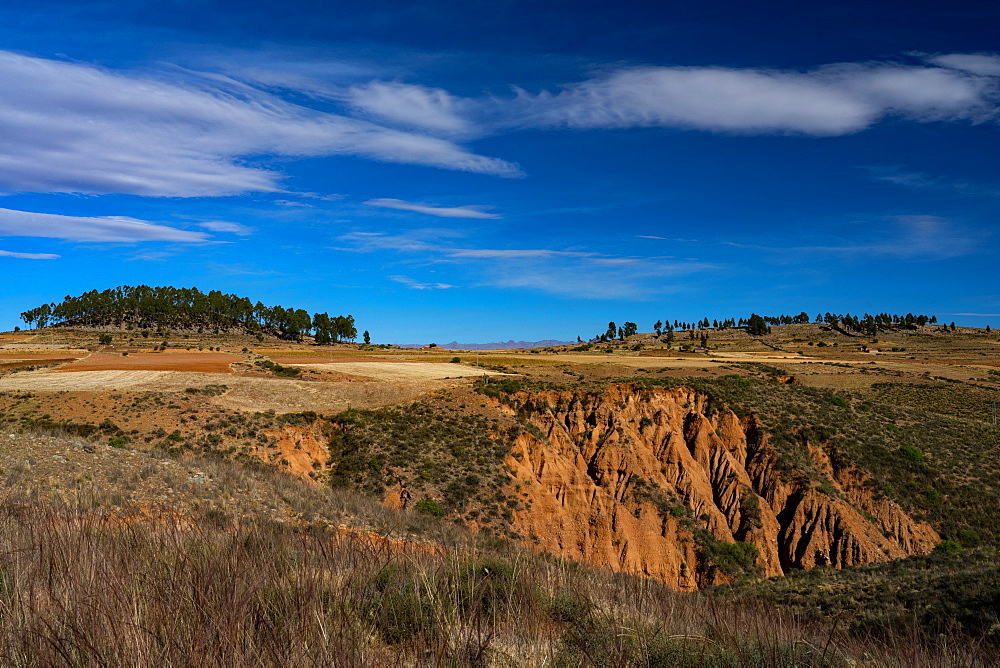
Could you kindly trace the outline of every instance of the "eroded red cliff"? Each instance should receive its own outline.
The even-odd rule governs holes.
[[[741,419],[731,411],[709,409],[709,397],[692,389],[640,389],[630,385],[616,385],[599,395],[570,392],[519,393],[509,397],[504,408],[519,415],[530,428],[518,437],[506,461],[525,506],[514,512],[514,528],[542,550],[610,569],[652,576],[686,591],[727,579],[724,569],[714,567],[707,547],[716,543],[750,543],[757,548],[756,568],[765,575],[779,575],[793,569],[825,565],[840,568],[929,552],[940,538],[929,525],[911,519],[895,502],[875,496],[858,473],[849,469],[835,471],[820,444],[803,443],[821,481],[781,466],[777,452],[752,416]]]

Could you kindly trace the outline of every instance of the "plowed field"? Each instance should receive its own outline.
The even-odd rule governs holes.
[[[241,356],[215,352],[209,353],[183,351],[182,352],[133,353],[126,357],[108,353],[95,353],[78,362],[60,367],[55,371],[66,372],[107,371],[119,370],[126,371],[170,371],[231,374],[230,364],[245,359]]]
[[[477,377],[485,375],[503,375],[478,367],[472,367],[461,364],[440,363],[366,361],[364,362],[338,362],[307,365],[312,369],[319,369],[387,381],[412,381],[470,377]],[[300,362],[293,366],[307,366]]]

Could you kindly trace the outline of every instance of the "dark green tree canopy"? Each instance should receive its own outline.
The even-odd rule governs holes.
[[[747,324],[747,332],[752,335],[759,336],[767,334],[770,332],[770,328],[762,317],[756,314],[751,314]]]
[[[92,290],[76,297],[66,296],[61,302],[45,304],[21,314],[21,319],[30,326],[108,327],[126,329],[235,331],[251,333],[271,334],[289,340],[300,340],[314,331],[318,343],[355,339],[357,335],[353,316],[337,316],[333,318],[324,313],[311,316],[306,310],[264,305],[260,300],[255,304],[247,298],[214,290],[206,294],[195,288],[153,287],[140,285],[119,287],[102,291]]]

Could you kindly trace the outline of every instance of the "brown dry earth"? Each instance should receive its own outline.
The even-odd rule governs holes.
[[[328,441],[308,428],[285,425],[279,429],[268,429],[263,432],[275,439],[274,448],[256,447],[252,453],[266,462],[279,463],[284,470],[305,480],[315,482],[319,471],[328,470],[329,450]]]
[[[306,365],[299,363],[293,365],[306,368],[332,371],[386,381],[419,380],[432,380],[505,375],[498,372],[476,367],[472,367],[459,364],[424,362],[356,361],[352,362],[316,363]]]
[[[776,469],[774,451],[751,419],[741,422],[733,413],[708,413],[706,398],[691,390],[636,390],[617,386],[595,399],[569,392],[515,396],[515,401],[544,405],[530,419],[546,438],[521,434],[507,462],[528,505],[514,511],[514,528],[523,535],[536,536],[541,549],[606,568],[651,576],[685,591],[723,580],[722,575],[699,575],[695,530],[701,528],[722,542],[748,541],[760,550],[758,565],[767,576],[823,564],[839,568],[929,552],[939,539],[928,525],[913,520],[892,502],[876,499],[865,489],[863,477],[850,470],[834,471],[819,444],[809,444],[814,463],[830,480],[834,495],[819,491],[810,483],[784,479]],[[229,390],[219,396],[197,398],[205,404],[239,411],[336,412],[352,407],[371,408],[412,401],[440,389],[462,387],[485,370],[437,356],[426,362],[339,352],[332,363],[326,351],[262,351],[277,363],[307,369],[323,382],[232,373],[230,365],[246,358],[237,354],[181,351],[119,355],[100,352],[57,369],[17,373],[0,376],[0,389],[37,392],[41,412],[75,397],[96,397],[70,411],[93,421],[99,397],[107,398],[110,391],[183,393],[185,389],[224,384]],[[996,365],[992,360],[975,360],[976,366],[958,367],[958,357],[934,362],[867,356],[812,357],[771,352],[679,357],[584,354],[493,354],[488,363],[535,367],[554,376],[577,369],[603,370],[598,374],[675,369],[688,375],[732,373],[725,366],[749,360],[785,369],[806,384],[833,387],[859,387],[904,373],[910,381],[927,371],[968,379]],[[297,426],[264,430],[277,446],[251,451],[306,480],[325,465],[328,454],[322,436]],[[8,343],[0,358],[44,363],[73,356],[65,350]],[[858,372],[871,360],[886,371]],[[659,490],[661,504],[648,495],[649,489]],[[114,400],[102,404],[114,416]],[[669,507],[692,509],[672,514]]]
[[[531,420],[545,438],[525,432],[519,437],[506,462],[527,505],[514,513],[514,527],[522,534],[536,537],[541,550],[614,570],[652,576],[685,591],[726,580],[717,573],[706,582],[699,574],[694,531],[699,526],[721,542],[748,541],[759,549],[758,565],[767,577],[819,565],[842,568],[930,552],[940,538],[928,524],[911,519],[895,502],[876,498],[864,485],[864,478],[851,470],[834,471],[819,444],[810,444],[810,453],[833,486],[833,495],[817,490],[812,483],[786,479],[777,471],[775,453],[752,419],[742,423],[732,411],[708,414],[708,397],[690,389],[642,390],[622,384],[595,398],[583,393],[557,392],[515,395],[514,406],[535,405]]]
[[[108,371],[115,370],[169,371],[226,374],[231,373],[230,365],[235,362],[243,361],[244,357],[223,353],[165,351],[156,353],[131,353],[127,356],[107,353],[93,353],[81,361],[59,367],[56,372]]]

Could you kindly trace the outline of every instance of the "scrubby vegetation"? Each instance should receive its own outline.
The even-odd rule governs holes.
[[[195,521],[168,515],[127,522],[93,513],[88,507],[36,506],[10,497],[0,504],[0,551],[5,554],[0,639],[0,659],[6,665],[384,665],[388,664],[465,665],[822,666],[895,665],[903,655],[914,665],[990,666],[999,658],[988,649],[948,635],[931,637],[915,631],[872,638],[846,632],[830,623],[802,622],[761,602],[721,603],[709,596],[679,594],[649,580],[600,573],[569,563],[469,540],[452,551],[252,520],[236,522],[211,515]]]
[[[995,646],[1000,645],[1000,555],[993,546],[964,551],[959,545],[957,550],[937,550],[929,555],[843,570],[817,568],[793,573],[786,577],[751,583],[743,582],[717,588],[717,594],[732,600],[756,601],[795,611],[812,621],[840,619],[845,629],[852,632],[877,636],[890,636],[902,628],[916,624],[930,634],[948,634],[960,631]]]
[[[335,426],[330,435],[330,449],[333,468],[329,482],[335,486],[356,488],[380,498],[391,488],[405,489],[411,498],[430,497],[416,502],[417,507],[433,514],[445,514],[451,519],[474,523],[488,532],[496,532],[507,535],[512,505],[518,503],[507,489],[508,476],[501,462],[509,449],[510,438],[517,434],[479,416],[447,413],[425,401],[407,406],[369,410],[349,410],[332,418]]]

